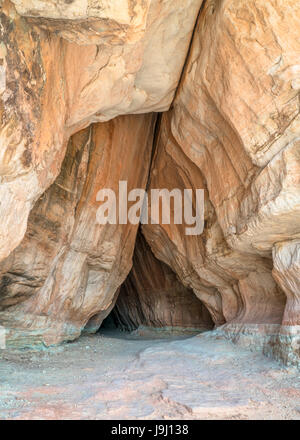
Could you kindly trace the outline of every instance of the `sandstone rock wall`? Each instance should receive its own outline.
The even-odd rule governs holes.
[[[170,265],[184,283],[192,287],[197,295],[204,301],[214,317],[215,324],[230,323],[235,332],[246,324],[275,324],[267,328],[273,335],[278,332],[294,334],[296,327],[286,328],[298,324],[299,272],[300,195],[299,136],[299,76],[300,40],[293,37],[299,32],[300,2],[224,1],[206,1],[199,17],[189,57],[172,110],[163,119],[160,144],[152,170],[150,187],[174,186],[176,180],[180,187],[193,186],[202,177],[212,211],[206,208],[206,226],[201,238],[186,238],[179,227],[145,225],[143,230],[156,256]],[[272,277],[272,250],[274,261],[273,273],[277,286]],[[174,171],[162,172],[167,166]],[[278,324],[284,324],[280,330]]]
[[[30,214],[27,232],[23,241],[2,264],[1,269],[2,274],[0,290],[0,319],[11,332],[10,339],[16,341],[21,338],[22,343],[42,342],[48,345],[78,336],[85,325],[92,317],[107,311],[114,300],[115,294],[130,270],[132,257],[138,225],[128,224],[124,225],[114,224],[101,225],[96,223],[96,212],[100,204],[95,198],[100,188],[111,188],[118,191],[119,180],[128,180],[128,190],[136,187],[145,188],[148,177],[155,120],[155,115],[122,116],[108,122],[94,125],[73,136],[69,142],[66,156],[59,176],[51,187],[41,197]]]
[[[28,215],[35,202],[59,174],[69,137],[76,132],[94,122],[105,121],[122,114],[141,113],[167,110],[171,104],[181,73],[201,0],[189,0],[183,5],[180,0],[161,0],[109,2],[73,2],[28,0],[11,2],[7,0],[0,0],[0,18],[1,22],[0,37],[0,114],[1,118],[0,193],[1,204],[0,209],[0,259],[5,258],[21,241],[26,231]]]
[[[95,331],[117,300],[119,289],[130,269],[138,225],[95,226],[96,194],[100,187],[116,188],[119,180],[128,180],[130,188],[205,188],[205,231],[199,236],[186,236],[185,225],[143,224],[142,232],[156,258],[165,264],[160,266],[150,253],[136,245],[137,268],[151,259],[154,269],[143,267],[140,276],[133,271],[120,297],[143,299],[152,273],[162,273],[161,285],[170,287],[167,274],[175,273],[185,292],[192,290],[209,312],[214,323],[234,339],[239,332],[267,334],[272,353],[292,362],[299,355],[300,143],[299,102],[300,74],[300,5],[298,0],[205,0],[87,1],[1,0],[0,5],[0,242],[1,278],[0,291],[1,323],[17,331],[11,337],[26,342],[29,337],[49,344],[77,336],[85,325],[87,331]],[[173,300],[167,295],[161,299],[166,310],[158,310],[154,305],[143,310],[143,319],[151,323],[170,322],[178,314],[166,312]],[[153,112],[165,112],[155,132]],[[159,286],[148,289],[149,299]],[[189,308],[188,322],[195,318]],[[149,317],[154,309],[158,316]]]
[[[227,322],[266,323],[276,324],[281,323],[285,302],[285,297],[281,290],[276,284],[272,276],[272,260],[258,255],[242,253],[229,247],[226,241],[213,205],[209,199],[209,191],[205,190],[205,225],[204,232],[200,235],[186,235],[185,230],[186,225],[155,225],[151,224],[143,225],[143,231],[155,255],[171,267],[185,285],[193,289],[195,293],[207,307],[211,314],[216,325],[220,325]],[[181,147],[174,138],[170,129],[171,115],[166,114],[163,118],[156,152],[151,171],[149,191],[153,188],[178,188],[182,190],[186,188],[206,188],[206,183],[204,176],[199,168],[186,156]]]

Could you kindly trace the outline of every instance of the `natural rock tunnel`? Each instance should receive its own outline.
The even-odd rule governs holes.
[[[12,346],[51,345],[79,337],[82,331],[95,333],[113,308],[119,324],[129,329],[139,326],[217,329],[225,337],[239,339],[289,363],[299,363],[299,264],[300,235],[299,186],[299,41],[296,37],[300,22],[298,1],[292,0],[278,1],[182,0],[122,0],[122,8],[97,7],[97,2],[61,2],[2,0],[1,5],[0,84],[1,148],[0,161],[0,323],[7,331],[7,343]],[[197,236],[186,235],[182,224],[96,224],[98,190],[108,187],[117,193],[119,181],[126,181],[129,189],[205,189],[204,232]]]

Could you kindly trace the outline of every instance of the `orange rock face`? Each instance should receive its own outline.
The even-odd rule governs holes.
[[[111,188],[117,191],[120,180],[128,180],[128,189],[145,187],[149,171],[155,116],[150,114],[144,115],[119,117],[109,122],[95,125],[76,134],[70,140],[60,176],[38,201],[30,215],[27,233],[22,243],[2,264],[1,270],[4,274],[1,281],[1,320],[11,332],[11,339],[42,341],[48,345],[78,336],[85,325],[92,317],[106,311],[113,302],[115,293],[126,277],[131,267],[131,262],[138,225],[127,224],[123,225],[115,224],[100,225],[96,223],[96,213],[100,203],[96,201],[96,196],[100,188]]]
[[[2,202],[0,206],[0,259],[5,258],[21,241],[26,231],[28,215],[34,204],[41,195],[58,176],[70,136],[94,122],[106,121],[119,115],[167,110],[171,104],[181,73],[194,25],[202,0],[190,0],[183,6],[181,0],[123,1],[109,6],[110,2],[99,8],[95,2],[60,3],[57,10],[54,3],[27,0],[10,2],[5,0],[1,2],[0,90],[1,143],[0,170],[1,183],[0,196]]]
[[[174,186],[174,180],[182,187],[201,187],[201,178],[207,193],[206,224],[204,234],[199,238],[185,237],[180,227],[144,225],[144,232],[156,256],[171,266],[185,284],[191,286],[210,311],[216,324],[229,323],[237,329],[237,324],[250,325],[272,324],[272,333],[295,334],[295,327],[289,329],[285,327],[299,324],[299,259],[298,244],[300,219],[299,150],[299,40],[292,37],[299,24],[299,3],[292,1],[284,2],[219,2],[207,1],[201,11],[188,60],[172,110],[163,119],[157,155],[152,168],[150,187]],[[274,261],[273,277],[272,249]]]
[[[0,1],[0,117],[0,324],[8,327],[13,342],[23,345],[35,340],[49,344],[77,337],[83,328],[94,332],[116,303],[120,319],[135,325],[194,327],[196,323],[213,323],[231,338],[239,334],[255,345],[258,333],[268,343],[273,355],[283,358],[287,363],[299,358],[300,174],[299,133],[300,45],[299,40],[300,6],[297,0],[219,0],[162,1],[158,0],[109,2],[75,1],[70,3],[29,0]],[[137,242],[132,273],[121,288],[131,268],[138,224],[100,225],[96,223],[97,193],[102,187],[117,190],[120,179],[128,181],[128,188],[205,189],[204,232],[197,236],[185,235],[185,224],[144,224],[141,229],[151,251],[141,237]],[[164,112],[157,126],[155,112]]]
[[[272,261],[255,254],[245,254],[230,248],[225,239],[213,206],[208,197],[209,192],[205,189],[205,226],[203,234],[191,236],[185,235],[185,225],[155,225],[149,224],[143,226],[143,231],[155,255],[171,267],[185,285],[193,289],[196,294],[206,306],[210,312],[216,325],[232,322],[255,324],[266,323],[276,324],[281,323],[285,302],[284,295],[272,277]],[[183,152],[180,146],[173,137],[170,129],[171,115],[165,115],[162,120],[159,140],[157,146],[157,153],[153,161],[149,189],[154,188],[206,188],[206,182],[201,171]]]

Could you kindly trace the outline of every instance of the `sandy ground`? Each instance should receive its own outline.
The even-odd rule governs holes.
[[[241,348],[208,333],[183,339],[147,339],[129,335],[116,331],[103,331],[102,334],[81,337],[78,341],[40,352],[0,350],[0,419],[174,419],[300,419],[300,385],[299,372],[292,368],[287,369],[261,355]]]

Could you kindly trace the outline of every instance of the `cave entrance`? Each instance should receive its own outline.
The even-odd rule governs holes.
[[[205,306],[196,296],[192,290],[183,286],[171,269],[164,263],[156,259],[141,232],[139,230],[137,238],[133,260],[133,267],[127,278],[121,287],[114,306],[107,317],[103,320],[100,330],[120,330],[128,332],[136,331],[141,334],[152,332],[159,334],[194,334],[213,329],[214,325],[210,314]]]

